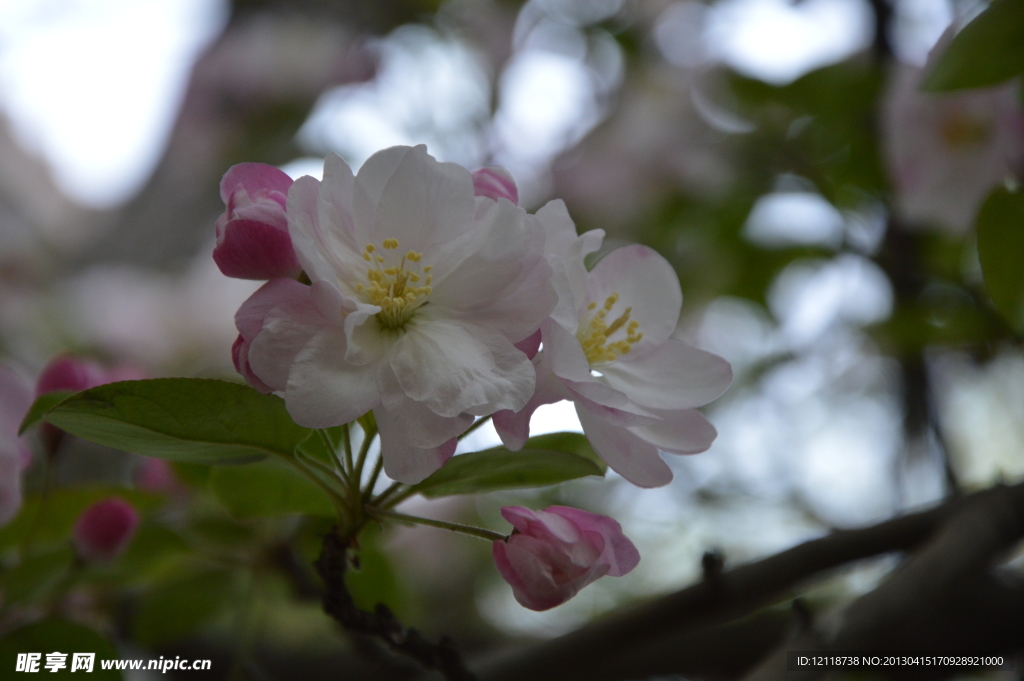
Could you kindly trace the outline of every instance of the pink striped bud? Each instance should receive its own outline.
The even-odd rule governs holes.
[[[620,576],[628,573],[638,564],[640,557],[636,547],[622,533],[620,524],[609,517],[563,506],[552,506],[540,511],[532,511],[523,507],[514,506],[501,508],[502,516],[516,528],[506,540],[493,542],[492,551],[499,574],[512,586],[514,597],[524,607],[538,611],[546,610],[561,604],[573,597],[584,587],[605,575]]]
[[[516,184],[510,173],[504,168],[495,166],[482,168],[472,172],[472,176],[475,195],[490,198],[496,201],[500,198],[504,198],[518,205],[518,192]]]
[[[227,209],[216,222],[216,242],[213,258],[223,274],[230,277],[246,279],[267,280],[279,277],[298,278],[301,269],[290,238],[286,213],[287,193],[293,181],[286,173],[272,166],[259,163],[242,163],[231,167],[221,181],[220,192]]]

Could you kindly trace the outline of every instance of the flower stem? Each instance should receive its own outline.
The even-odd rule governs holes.
[[[377,434],[368,430],[364,427],[363,430],[363,440],[356,460],[355,471],[353,478],[357,488],[362,481],[362,474],[367,456],[370,448]],[[370,488],[372,491],[372,483]]]
[[[329,453],[333,463],[344,480],[348,480],[348,473],[344,467],[338,456],[337,450],[334,445],[325,429],[317,429],[317,432]]]
[[[381,505],[391,496],[398,491],[404,485],[399,482],[395,482],[384,490],[373,502],[376,505]]]
[[[354,472],[355,468],[353,460],[353,454],[351,444],[350,424],[346,424],[343,428],[342,432],[342,436],[345,458],[345,469],[351,474]],[[354,483],[357,487],[359,483],[358,478],[354,478]]]
[[[383,456],[378,456],[372,472],[363,493],[362,497],[364,505],[369,502],[374,488],[383,468]]]
[[[479,428],[485,425],[491,421],[493,415],[488,415],[477,420],[463,433],[457,437],[460,441],[472,433]]]
[[[424,525],[472,536],[490,541],[504,541],[507,536],[497,532],[477,527],[431,519],[372,508],[367,508],[371,515],[380,518],[389,519],[401,522]]]
[[[417,493],[415,489],[411,487],[401,491],[386,501],[381,507],[386,509],[395,507],[396,506],[410,497]]]
[[[305,456],[299,456],[292,460],[297,469],[305,475],[325,492],[335,507],[342,525],[346,526],[353,520],[344,498],[330,485],[317,474],[317,470],[329,471],[336,480],[338,475],[319,462]],[[308,467],[310,462],[316,463],[320,468],[316,469]]]

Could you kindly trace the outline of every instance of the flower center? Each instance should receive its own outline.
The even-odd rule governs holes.
[[[597,310],[577,331],[576,336],[581,345],[588,360],[591,365],[612,362],[621,355],[629,353],[633,345],[642,339],[643,333],[639,331],[639,321],[629,319],[633,308],[629,307],[617,318],[608,324],[607,317],[619,299],[619,293],[612,293],[605,301],[601,309]],[[611,340],[611,336],[622,329],[625,337],[615,341]],[[591,312],[597,308],[597,302],[591,302],[586,309]]]
[[[415,310],[424,304],[431,291],[431,266],[419,268],[422,254],[411,250],[403,256],[396,266],[387,265],[397,259],[397,254],[379,255],[373,243],[366,245],[362,254],[363,259],[371,264],[366,273],[367,284],[357,284],[354,290],[364,295],[366,301],[383,309],[375,316],[384,329],[402,329],[411,318]],[[396,251],[401,247],[397,239],[389,238],[382,241],[382,251]]]
[[[974,118],[963,112],[959,112],[947,119],[940,125],[940,134],[947,147],[955,149],[979,145],[987,141],[991,134],[991,126],[984,121]]]

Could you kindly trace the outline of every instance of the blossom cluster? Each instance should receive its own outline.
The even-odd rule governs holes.
[[[717,398],[731,383],[731,368],[724,359],[689,345],[675,335],[683,297],[672,265],[650,248],[634,245],[612,250],[588,272],[583,260],[602,247],[603,230],[578,234],[564,203],[555,199],[532,215],[518,205],[517,185],[503,168],[485,168],[472,173],[458,164],[438,162],[422,147],[390,147],[371,156],[356,174],[337,154],[326,158],[322,182],[308,176],[292,181],[274,168],[248,162],[229,169],[220,188],[228,209],[217,223],[216,263],[227,276],[268,280],[237,311],[233,359],[238,372],[259,392],[281,394],[295,423],[312,428],[338,427],[372,411],[379,431],[385,473],[394,480],[415,485],[437,470],[455,453],[457,438],[482,417],[490,417],[507,448],[521,450],[529,436],[531,415],[541,405],[570,399],[595,450],[614,471],[641,488],[666,485],[673,474],[658,452],[685,454],[707,450],[717,433],[697,408]],[[530,588],[523,605],[550,607],[603,574],[619,574],[632,568],[635,559],[597,560],[620,541],[605,538],[580,518],[561,512],[504,511],[520,532],[494,551],[503,575],[515,586],[538,578],[525,556],[554,552],[577,567],[567,572],[549,560],[543,561],[550,594]]]

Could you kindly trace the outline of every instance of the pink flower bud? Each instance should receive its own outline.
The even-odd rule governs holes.
[[[516,184],[510,173],[502,167],[485,167],[472,172],[472,177],[475,195],[490,198],[496,201],[500,198],[504,198],[518,205],[518,192]]]
[[[151,457],[145,457],[134,471],[133,479],[136,487],[145,491],[159,493],[167,493],[179,491],[181,486],[175,475],[170,463],[165,460]]]
[[[133,506],[119,498],[113,497],[96,503],[84,511],[77,521],[73,531],[73,539],[76,547],[84,559],[96,561],[109,561],[114,559],[124,550],[134,534],[139,522],[139,516]]]
[[[630,540],[623,535],[620,524],[609,517],[563,506],[552,506],[542,511],[532,511],[523,507],[502,507],[501,513],[517,530],[504,541],[495,541],[491,549],[499,573],[512,587],[515,598],[524,607],[538,611],[550,609],[570,599],[584,587],[605,575],[621,576],[631,571],[639,562],[639,553]]]
[[[41,372],[36,383],[36,395],[56,390],[68,390],[77,392],[91,388],[108,382],[104,369],[96,362],[67,355],[62,355],[51,360]]]
[[[223,274],[230,277],[246,279],[267,280],[279,277],[297,278],[302,272],[290,239],[286,213],[287,193],[293,181],[288,175],[273,166],[257,163],[242,163],[231,167],[223,177],[220,187],[221,198],[226,203],[226,211],[216,222],[216,242],[213,258]]]

